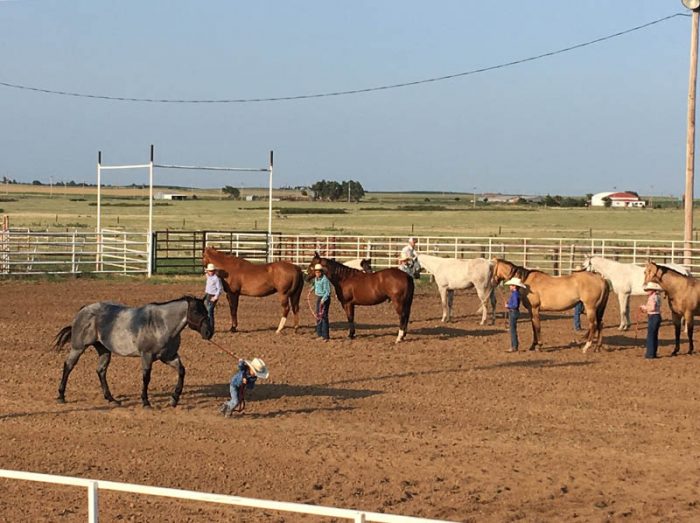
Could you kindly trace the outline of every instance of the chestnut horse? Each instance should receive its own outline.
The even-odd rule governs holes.
[[[228,298],[232,323],[231,332],[236,332],[238,325],[237,312],[240,295],[258,297],[264,297],[277,293],[282,307],[282,315],[276,333],[281,332],[285,325],[287,317],[291,307],[294,317],[294,329],[298,329],[299,321],[299,304],[304,282],[302,271],[299,267],[291,263],[284,261],[262,264],[254,264],[244,259],[221,252],[213,247],[206,247],[203,252],[203,264],[213,263],[217,268],[217,272],[223,282],[224,289]]]
[[[675,334],[675,346],[671,356],[677,355],[680,349],[681,320],[685,318],[689,347],[688,354],[692,354],[694,350],[693,335],[693,319],[695,314],[700,314],[700,285],[694,277],[682,274],[668,266],[648,262],[645,267],[644,276],[644,283],[651,282],[658,283],[666,293],[671,311]]]
[[[397,268],[391,268],[369,273],[354,269],[334,260],[320,257],[316,252],[307,270],[309,281],[314,275],[313,269],[316,264],[320,264],[324,267],[325,272],[336,292],[337,297],[345,312],[349,323],[348,337],[352,339],[355,335],[354,311],[356,305],[377,305],[390,299],[400,319],[400,323],[396,343],[400,342],[406,335],[411,309],[414,292],[414,283],[413,278]]]
[[[583,353],[596,341],[596,351],[602,346],[603,317],[607,303],[609,292],[607,283],[603,277],[595,273],[582,271],[563,276],[553,276],[540,271],[524,268],[502,259],[494,258],[492,277],[494,285],[517,276],[527,288],[521,290],[523,304],[530,313],[533,331],[533,340],[530,350],[535,350],[542,345],[540,334],[540,311],[560,311],[572,309],[579,300],[583,302],[589,323],[586,343],[583,348]]]

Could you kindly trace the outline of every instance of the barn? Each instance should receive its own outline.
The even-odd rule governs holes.
[[[630,192],[601,192],[592,196],[591,201],[591,206],[598,206],[602,207],[606,206],[606,199],[610,199],[610,207],[635,208],[642,208],[646,206],[646,202],[639,197],[636,193]]]

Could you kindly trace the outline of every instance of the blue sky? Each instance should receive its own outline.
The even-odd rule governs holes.
[[[264,168],[270,149],[275,151],[275,186],[309,184],[320,179],[359,180],[367,190],[420,190],[574,194],[629,188],[644,194],[682,194],[684,177],[690,17],[677,18],[595,45],[524,64],[449,80],[362,94],[291,101],[226,104],[164,104],[95,100],[0,87],[0,173],[20,181],[72,180],[94,182],[97,151],[102,150],[104,163],[137,163],[147,161],[149,144],[156,144],[157,162]],[[459,0],[424,2],[410,0],[298,1],[181,1],[19,0],[0,2],[0,81],[40,88],[119,97],[181,99],[229,99],[279,97],[367,88],[453,74],[538,55],[621,31],[685,10],[678,0],[609,1],[605,0],[505,2]],[[218,174],[159,170],[156,183],[214,187],[266,185],[260,174]],[[142,183],[145,173],[110,174],[107,183]]]

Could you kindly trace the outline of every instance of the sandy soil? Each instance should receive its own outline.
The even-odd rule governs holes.
[[[665,321],[661,329],[662,358],[652,361],[642,359],[645,330],[617,333],[617,300],[611,299],[606,316],[606,351],[585,355],[575,346],[570,315],[549,315],[542,324],[546,351],[505,354],[509,338],[502,319],[494,326],[478,326],[475,297],[469,293],[456,296],[456,322],[444,326],[436,290],[426,286],[416,295],[408,339],[394,346],[397,320],[389,304],[358,309],[358,339],[347,342],[342,313],[336,302],[331,311],[333,341],[325,345],[314,338],[305,293],[300,331],[274,335],[279,309],[275,298],[240,300],[240,333],[226,334],[230,321],[226,307],[218,308],[216,341],[243,358],[263,357],[272,374],[249,395],[246,412],[232,419],[221,418],[217,407],[226,399],[235,361],[188,329],[184,334],[181,353],[188,371],[181,405],[175,409],[166,406],[177,376],[168,366],[155,365],[150,389],[153,410],[141,408],[139,359],[114,357],[108,375],[113,394],[123,401],[122,407],[108,406],[100,394],[94,350],[85,353],[69,380],[66,405],[54,402],[66,351],[51,350],[51,340],[83,304],[108,299],[134,305],[200,292],[199,283],[158,284],[78,279],[68,281],[0,282],[0,464],[6,468],[463,521],[563,520],[696,521],[700,518],[700,466],[698,384],[699,356],[670,358],[672,327]],[[311,517],[105,492],[101,493],[100,504],[103,521],[318,521]],[[0,479],[0,519],[6,521],[86,521],[86,496],[83,489]],[[526,348],[532,337],[526,318],[520,323],[521,342]]]

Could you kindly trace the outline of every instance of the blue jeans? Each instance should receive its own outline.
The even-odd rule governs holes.
[[[214,302],[210,301],[211,295],[206,293],[204,300],[204,304],[208,314],[209,320],[211,326],[212,332],[214,332],[215,316],[214,312],[216,304],[219,301]]]
[[[654,358],[657,356],[658,344],[658,336],[661,320],[661,314],[650,314],[648,317],[648,324],[646,344],[646,349],[645,358]]]
[[[573,319],[574,329],[577,331],[581,329],[580,317],[583,311],[584,307],[582,302],[578,301],[574,308],[574,312]]]
[[[231,398],[226,404],[228,409],[232,410],[236,408],[240,401],[239,394],[239,388],[234,383],[233,377],[230,383],[230,394]]]
[[[316,335],[328,340],[330,338],[329,331],[329,319],[330,297],[323,301],[321,301],[321,297],[317,297],[316,306]]]
[[[515,309],[508,309],[509,324],[509,328],[511,340],[511,348],[517,350],[519,346],[517,331],[517,322],[520,315],[519,310]]]

